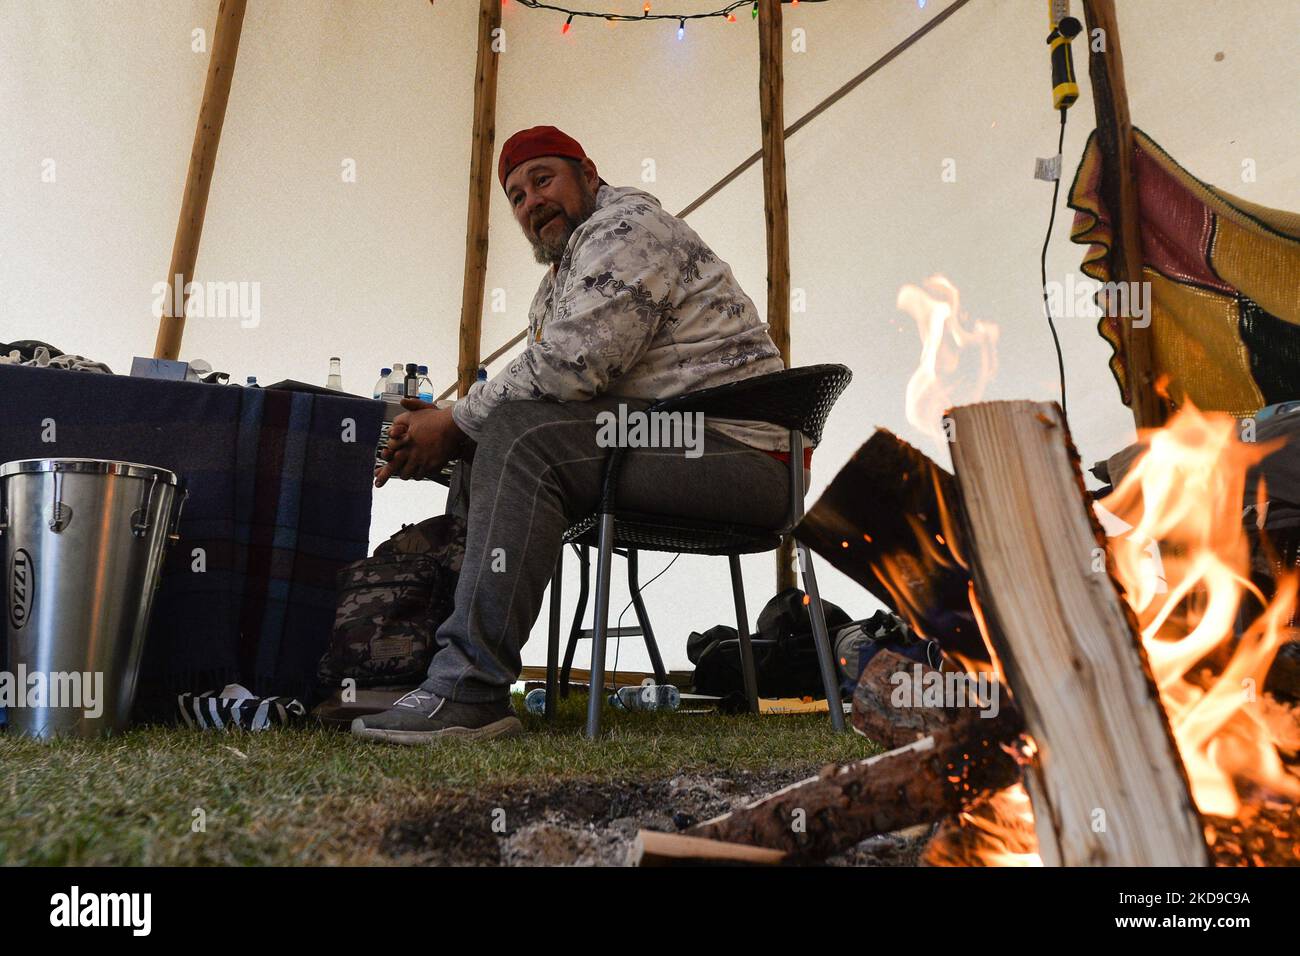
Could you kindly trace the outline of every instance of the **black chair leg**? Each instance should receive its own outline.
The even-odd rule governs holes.
[[[544,716],[547,721],[552,721],[555,717],[558,689],[559,636],[561,613],[562,583],[565,546],[562,545],[558,555],[551,585],[546,671],[546,692]]]
[[[657,684],[662,685],[668,683],[667,674],[649,619],[639,586],[638,553],[636,549],[629,549],[626,556],[629,588],[638,621],[643,633],[645,643],[651,662]]]
[[[796,542],[805,591],[809,597],[809,612],[824,690],[826,694],[833,731],[840,732],[846,730],[838,681],[836,677],[832,650],[816,579],[808,549],[800,542]]]
[[[614,514],[608,513],[600,516],[596,590],[589,686],[588,714],[586,736],[594,740],[599,736],[601,711],[604,695],[605,656],[608,625],[609,598],[614,532]]]
[[[580,592],[565,651],[560,676],[560,696],[567,698],[570,691],[570,679],[572,666],[577,645],[581,632],[581,626],[589,595],[590,569],[589,548],[585,545],[580,545],[579,553]]]
[[[729,555],[730,573],[737,620],[737,629],[741,654],[742,668],[747,705],[751,713],[757,714],[759,710],[756,674],[751,638],[748,627],[740,560],[739,555]]]

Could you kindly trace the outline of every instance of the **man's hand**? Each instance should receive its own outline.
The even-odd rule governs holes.
[[[408,410],[397,415],[390,429],[389,440],[381,456],[389,463],[376,470],[375,487],[382,487],[391,476],[405,480],[422,478],[434,474],[460,453],[468,438],[455,423],[450,409],[440,409],[419,399],[403,398],[402,407]]]

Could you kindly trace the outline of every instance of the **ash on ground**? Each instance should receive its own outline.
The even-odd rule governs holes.
[[[394,863],[434,865],[579,866],[623,866],[639,828],[675,832],[742,806],[816,773],[819,766],[799,771],[745,772],[732,776],[683,774],[664,780],[637,780],[602,782],[572,781],[546,783],[530,788],[514,786],[473,794],[460,791],[436,792],[426,808],[387,827],[380,848]],[[876,836],[825,862],[837,866],[916,866],[929,838],[930,828],[915,828],[904,833]]]

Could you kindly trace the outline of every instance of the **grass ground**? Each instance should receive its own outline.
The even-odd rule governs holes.
[[[605,738],[595,746],[581,737],[586,697],[565,700],[554,727],[527,715],[525,736],[488,743],[415,748],[374,745],[316,725],[247,735],[150,726],[104,741],[38,741],[0,736],[0,754],[9,779],[0,785],[0,863],[45,865],[372,864],[400,862],[498,862],[496,833],[518,829],[558,806],[598,820],[617,816],[624,797],[651,804],[665,800],[665,782],[684,774],[750,780],[751,786],[810,773],[824,763],[866,756],[872,748],[856,734],[832,735],[825,716],[766,717],[607,712]]]

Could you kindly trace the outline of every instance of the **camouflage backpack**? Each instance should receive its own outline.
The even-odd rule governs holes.
[[[376,549],[373,556],[346,565],[338,574],[339,597],[332,636],[317,671],[322,687],[333,691],[345,677],[355,680],[357,687],[410,685],[422,681],[435,649],[434,632],[451,613],[456,584],[464,553],[465,524],[460,518],[443,514],[403,528]]]

